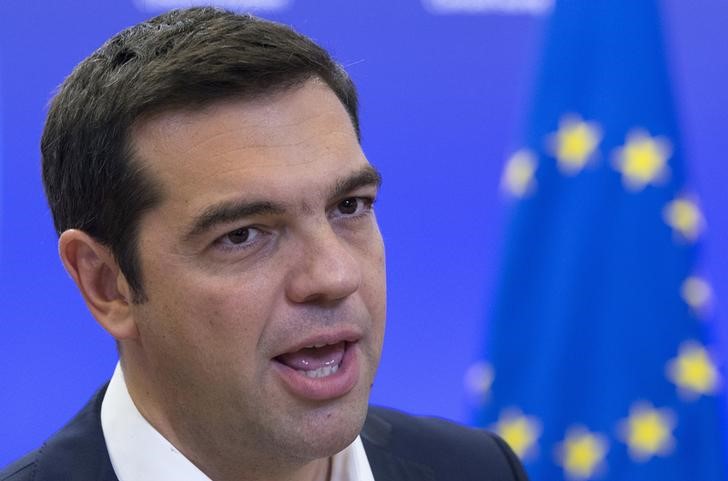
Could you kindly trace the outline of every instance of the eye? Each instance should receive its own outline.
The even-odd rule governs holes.
[[[251,234],[251,230],[248,228],[241,228],[227,234],[226,237],[232,244],[241,244],[246,242],[250,238]]]
[[[354,216],[363,215],[371,209],[373,203],[373,199],[364,197],[350,197],[339,202],[336,207],[337,214],[349,217]]]
[[[253,227],[242,227],[229,232],[218,239],[217,243],[226,248],[230,248],[243,247],[254,242],[261,232]]]
[[[338,208],[341,213],[350,215],[356,213],[359,205],[359,200],[356,198],[349,198],[344,200],[339,203]]]

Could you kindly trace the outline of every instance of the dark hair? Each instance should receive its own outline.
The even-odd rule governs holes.
[[[347,110],[356,133],[359,138],[357,97],[355,87],[346,72],[318,45],[284,25],[215,8],[193,8],[171,11],[122,31],[77,66],[61,86],[50,107],[41,143],[43,181],[58,235],[70,228],[81,229],[110,248],[133,293],[133,302],[144,302],[145,297],[137,250],[137,229],[141,215],[159,203],[162,197],[161,189],[134,156],[130,135],[132,127],[141,117],[176,108],[193,109],[227,98],[260,96],[295,87],[314,77],[320,78],[332,89]]]

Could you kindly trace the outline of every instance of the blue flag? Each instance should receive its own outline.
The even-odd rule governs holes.
[[[657,3],[652,0],[557,0],[546,33],[545,48],[523,146],[507,161],[502,186],[514,198],[512,220],[507,233],[502,269],[487,341],[486,361],[471,373],[484,395],[476,421],[499,432],[521,457],[533,481],[602,479],[626,481],[725,480],[720,370],[708,339],[711,289],[707,281],[696,272],[698,245],[705,226],[698,202],[688,184],[672,98]]]

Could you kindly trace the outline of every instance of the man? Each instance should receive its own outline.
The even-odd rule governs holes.
[[[1,480],[280,480],[297,481],[525,479],[518,461],[502,441],[487,433],[368,406],[368,397],[381,352],[385,313],[384,249],[373,209],[380,178],[360,149],[356,90],[346,73],[318,46],[284,26],[208,7],[171,12],[119,33],[75,69],[52,102],[42,141],[43,179],[59,237],[60,256],[95,318],[117,341],[121,360],[109,384],[63,429],[40,448],[1,472]]]

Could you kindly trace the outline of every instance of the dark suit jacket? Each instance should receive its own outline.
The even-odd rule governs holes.
[[[475,481],[519,481],[527,479],[518,460],[505,443],[494,435],[482,430],[469,429],[440,419],[414,417],[389,409],[370,407],[361,436],[376,481]],[[0,472],[0,481],[117,481],[107,452],[100,421],[100,410],[105,387],[60,431],[43,444],[41,448],[25,456]]]

